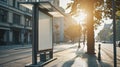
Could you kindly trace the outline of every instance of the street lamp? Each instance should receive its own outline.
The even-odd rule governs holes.
[[[116,22],[115,18],[116,20],[115,15],[115,11],[116,13],[115,8],[115,2],[116,1],[112,0],[112,4],[113,12],[112,10],[113,22],[113,50],[114,54],[113,52],[114,56],[114,67],[117,67],[117,63],[116,52]]]

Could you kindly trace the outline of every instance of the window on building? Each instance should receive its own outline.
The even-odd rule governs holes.
[[[18,24],[20,24],[20,15],[14,13],[13,16],[13,23]]]
[[[32,2],[32,0],[26,0],[26,2]]]
[[[13,7],[16,7],[16,0],[13,0]]]
[[[19,1],[15,0],[13,0],[13,7],[14,7],[19,9],[20,7],[20,3],[19,5],[20,0]]]
[[[0,1],[7,2],[7,0],[0,0]]]
[[[26,12],[29,12],[29,10],[30,9],[26,8]]]
[[[0,8],[0,21],[3,22],[7,22],[7,16],[8,18],[7,14],[8,16],[8,11],[5,10]]]
[[[32,26],[32,20],[30,20],[30,26]]]
[[[17,7],[19,10],[20,7],[19,2],[17,2]]]
[[[25,16],[25,26],[32,26],[31,17],[29,16]]]

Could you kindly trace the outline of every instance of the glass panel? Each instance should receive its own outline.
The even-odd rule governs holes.
[[[47,2],[41,1],[43,2],[39,2],[39,8],[44,9],[42,10],[47,10],[49,14],[53,15],[55,17],[63,17],[63,15],[58,9],[48,2]],[[21,5],[27,8],[32,10],[32,5],[33,7],[32,3],[34,2],[26,2],[25,4],[25,2],[22,4]],[[37,3],[38,3],[38,2],[37,1]]]
[[[32,10],[33,5],[31,4],[19,4],[21,5],[31,10]]]
[[[40,7],[41,6],[47,9],[51,9],[52,8],[50,4],[48,3],[40,3]]]
[[[56,11],[57,12],[47,12],[50,14],[54,16],[55,17],[64,17],[62,14]]]

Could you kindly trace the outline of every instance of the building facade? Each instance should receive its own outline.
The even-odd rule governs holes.
[[[29,44],[33,41],[31,40],[32,38],[32,11],[27,8],[24,7],[20,5],[19,4],[20,1],[26,2],[25,1],[33,2],[38,1],[36,2],[41,1],[48,1],[64,13],[64,10],[60,7],[59,6],[59,0],[0,0],[0,45],[11,44]],[[71,17],[67,15],[63,17],[53,17],[53,38],[54,42],[64,42],[65,39],[64,34],[64,29],[71,24],[72,21],[69,21],[72,19],[67,17]]]
[[[26,8],[21,6],[18,4],[19,0],[0,0],[0,45],[11,44],[16,44],[31,43],[31,33],[32,27],[30,26],[32,26],[31,22],[32,20],[31,16],[31,12],[30,10]]]

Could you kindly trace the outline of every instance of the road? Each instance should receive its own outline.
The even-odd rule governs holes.
[[[30,48],[23,48],[21,49],[16,49],[4,50],[0,51],[0,67],[24,67],[26,64],[31,63],[32,53],[32,49]],[[69,44],[62,44],[54,46],[54,53],[66,50],[67,49],[69,49],[76,46],[77,45]]]
[[[62,45],[58,45],[54,47],[54,57],[57,57],[58,59],[44,66],[47,67],[93,67],[91,66],[87,63],[86,64],[86,60],[87,62],[91,60],[90,58],[85,59],[84,57],[83,59],[83,55],[86,51],[86,45],[83,50],[83,46],[81,44],[81,49],[77,50],[77,44],[73,45],[71,44],[67,45],[69,44],[66,44]],[[0,67],[24,67],[26,64],[31,63],[31,57],[32,59],[31,54],[32,54],[31,50],[33,49],[29,48],[26,48],[28,49],[18,49],[2,51],[0,53]],[[102,63],[100,64],[104,66],[102,67],[108,67],[109,64],[109,67],[113,67],[113,48],[112,44],[105,43],[101,43],[101,57]],[[118,46],[117,48],[117,63],[118,67],[120,67],[120,49]],[[100,43],[96,43],[95,49],[96,55],[95,57],[98,57],[98,44]],[[98,62],[96,61],[97,59],[98,58],[94,58],[90,64],[94,63],[93,65],[96,64],[97,66]],[[83,61],[78,61],[81,60]]]
[[[113,66],[114,61],[112,60],[114,60],[113,56],[114,58],[113,48],[113,44],[106,43],[102,43],[101,46],[102,50],[101,51],[101,55],[104,55],[102,56],[102,60],[104,60],[104,61],[109,63]],[[117,53],[117,67],[120,67],[120,47],[116,47]],[[105,56],[105,57],[104,58],[104,56]]]

